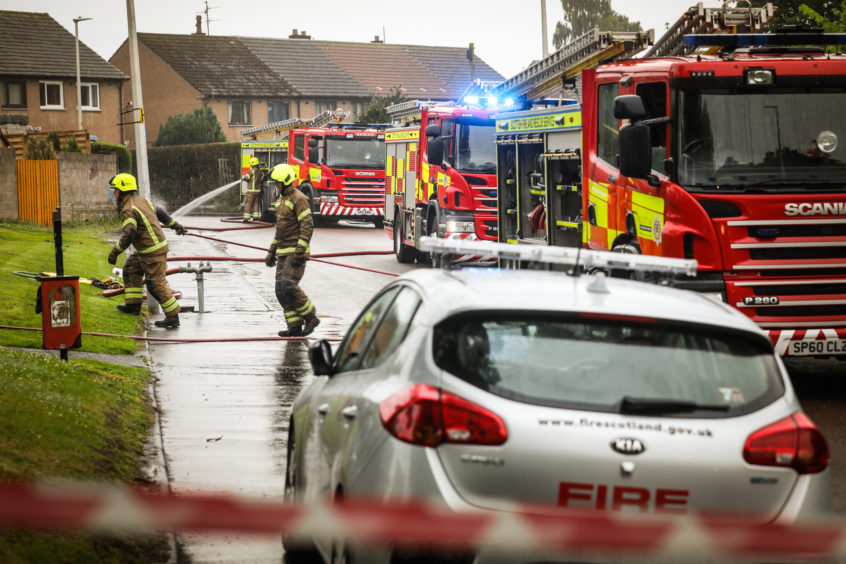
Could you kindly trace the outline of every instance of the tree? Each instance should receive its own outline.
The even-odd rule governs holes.
[[[222,142],[226,140],[219,122],[216,116],[210,107],[202,109],[195,109],[193,114],[179,114],[169,117],[165,123],[160,127],[157,139],[152,143],[155,147],[203,143]]]
[[[803,15],[809,18],[816,23],[827,33],[841,33],[846,32],[846,0],[841,0],[840,8],[830,7],[831,11],[831,16],[827,17],[805,4],[800,5],[799,9]]]
[[[802,10],[802,6],[808,8],[828,22],[838,19],[835,13],[842,4],[841,0],[779,0],[774,15],[767,23],[765,27],[767,31],[773,31],[779,28],[790,26],[809,27],[814,28],[819,27],[819,23],[809,14]],[[760,6],[765,4],[765,0],[757,0],[754,4]]]
[[[557,49],[594,28],[598,27],[603,31],[643,31],[640,23],[631,21],[625,16],[612,9],[610,0],[560,0],[564,11],[565,20],[557,23],[553,37],[553,45]]]
[[[355,116],[355,121],[366,123],[390,123],[391,119],[386,110],[388,106],[408,100],[405,95],[399,87],[395,87],[385,96],[374,96],[361,114]]]

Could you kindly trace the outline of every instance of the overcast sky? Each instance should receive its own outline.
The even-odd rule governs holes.
[[[367,42],[384,34],[388,43],[466,47],[470,42],[474,42],[476,54],[506,78],[513,76],[542,55],[540,0],[207,0],[134,0],[137,32],[193,34],[196,16],[202,14],[205,28],[205,5],[209,7],[210,29],[211,35],[232,35],[277,38],[287,37],[293,29],[304,30],[316,40]],[[128,36],[126,0],[0,0],[0,9],[48,13],[73,34],[75,17],[94,18],[79,24],[79,39],[107,61]],[[644,29],[656,29],[656,38],[689,7],[696,4],[696,0],[612,0],[613,9],[642,24]],[[546,0],[549,50],[556,22],[564,16],[560,0]],[[719,0],[705,0],[707,7],[722,5]]]

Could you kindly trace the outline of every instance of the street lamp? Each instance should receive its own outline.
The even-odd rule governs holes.
[[[77,102],[78,124],[78,129],[82,130],[82,114],[81,95],[80,72],[79,40],[78,33],[78,23],[82,21],[86,21],[93,18],[88,18],[78,17],[73,19],[75,26],[75,40],[76,62],[76,86]]]

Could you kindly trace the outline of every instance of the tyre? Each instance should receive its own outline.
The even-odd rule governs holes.
[[[406,264],[413,263],[415,256],[415,250],[403,243],[402,231],[404,223],[402,217],[402,213],[398,209],[395,217],[393,231],[394,231],[393,244],[393,249],[398,262]]]
[[[384,225],[384,219],[381,215],[373,220],[374,225],[376,229],[383,229]]]
[[[283,533],[282,540],[284,551],[284,563],[289,564],[301,564],[322,562],[319,552],[312,542],[303,538],[292,539]],[[295,449],[295,436],[293,424],[289,426],[286,472],[285,477],[284,498],[285,502],[296,502],[298,497],[296,485],[297,477],[297,461],[294,455]]]

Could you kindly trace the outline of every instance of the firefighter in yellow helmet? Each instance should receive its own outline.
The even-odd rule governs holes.
[[[251,169],[242,179],[247,181],[243,217],[243,222],[246,223],[251,220],[258,221],[260,218],[260,206],[262,186],[266,175],[260,168],[260,162],[258,158],[252,157],[249,162]]]
[[[306,262],[310,254],[310,242],[313,232],[313,221],[309,199],[293,185],[298,176],[289,164],[279,164],[271,170],[270,175],[280,193],[276,214],[276,228],[275,235],[265,260],[267,267],[276,266],[276,277],[275,290],[277,298],[284,311],[287,327],[277,334],[282,337],[305,336],[313,332],[320,322],[313,303],[298,285],[304,274]]]
[[[125,303],[116,307],[122,312],[135,315],[140,313],[143,294],[142,284],[145,279],[148,291],[160,304],[166,316],[164,320],[154,321],[157,327],[179,327],[179,306],[166,281],[166,272],[168,245],[162,229],[162,225],[172,228],[180,235],[185,235],[186,229],[172,218],[162,209],[154,205],[149,201],[139,196],[135,177],[129,174],[123,173],[110,178],[109,186],[117,200],[117,206],[123,225],[121,237],[112,249],[108,257],[108,263],[115,265],[119,255],[132,244],[136,252],[128,257],[123,268],[123,276],[125,287]]]

